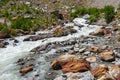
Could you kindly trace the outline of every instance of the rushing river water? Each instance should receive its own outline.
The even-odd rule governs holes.
[[[49,42],[63,41],[77,37],[81,37],[79,36],[84,35],[86,36],[90,34],[89,33],[97,29],[100,26],[94,25],[88,25],[90,26],[85,26],[81,28],[77,26],[73,26],[75,27],[73,28],[77,30],[77,33],[67,35],[67,36],[60,37],[56,37],[48,38],[44,39],[44,43],[43,40],[42,38],[42,40],[34,41],[25,41],[24,43],[23,39],[31,35],[16,37],[15,39],[19,41],[16,46],[12,45],[14,44],[13,40],[6,39],[8,40],[5,41],[9,42],[9,45],[5,48],[1,48],[0,51],[0,80],[27,80],[25,79],[27,78],[22,78],[20,73],[19,72],[20,67],[16,64],[17,60],[26,56],[31,53],[29,51],[38,46]],[[44,75],[45,69],[43,69],[41,68],[47,67],[48,64],[44,64],[40,66],[39,67],[40,71],[41,69],[41,75],[45,76]],[[42,57],[37,60],[45,61]],[[44,33],[44,31],[40,31],[35,34],[41,33]],[[28,80],[30,80],[30,79],[26,79]],[[70,24],[65,24],[68,25]]]

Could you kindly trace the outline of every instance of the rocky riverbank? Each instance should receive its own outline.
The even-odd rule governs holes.
[[[95,80],[93,79],[102,80],[109,80],[107,79],[114,80],[119,80],[120,76],[119,77],[120,73],[119,52],[119,43],[116,36],[119,32],[120,31],[113,30],[113,27],[108,26],[104,26],[104,28],[99,26],[99,27],[91,32],[90,32],[88,36],[81,35],[80,37],[73,38],[71,37],[70,39],[61,41],[57,41],[43,44],[31,50],[32,54],[24,58],[18,60],[17,64],[21,66],[20,72],[25,79],[26,76],[26,80],[28,79],[39,80]],[[81,29],[84,27],[88,27],[90,29],[91,26],[95,26],[83,23],[86,24],[82,27],[77,28],[80,29]],[[78,27],[73,24],[72,26],[76,27]],[[79,31],[79,34],[86,33],[84,32],[80,33]]]
[[[0,80],[119,80],[120,78],[120,27],[120,5],[117,5],[120,1],[116,1],[116,4],[113,4],[114,0],[109,0],[109,2],[106,0],[101,1],[102,5],[96,5],[100,3],[98,0],[67,0],[68,1],[62,0],[43,0],[45,1],[37,0],[13,0],[15,1],[9,0],[0,0],[0,6],[1,10],[0,11],[0,46]],[[93,7],[89,8],[85,6],[96,6],[99,8]],[[103,7],[107,4],[110,4],[110,5]],[[79,7],[83,5],[84,3],[84,7]],[[94,3],[90,5],[92,1]],[[113,6],[110,7],[111,3]]]

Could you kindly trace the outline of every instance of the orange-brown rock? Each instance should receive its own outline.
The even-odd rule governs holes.
[[[99,51],[99,48],[97,47],[93,47],[90,49],[92,50],[90,51],[95,53]]]
[[[26,73],[33,70],[33,66],[28,66],[23,68],[18,72],[22,73]]]
[[[109,72],[116,80],[119,78],[120,78],[120,67],[116,65],[114,65],[110,67]]]
[[[66,64],[62,66],[62,69],[63,73],[70,72],[82,72],[90,70],[90,68],[91,68],[89,63],[84,59],[78,59],[80,60],[75,60],[71,61]]]
[[[77,57],[74,55],[63,55],[61,56],[60,56],[55,60],[51,63],[51,67],[56,70],[61,69],[63,65],[64,65],[69,62],[75,59]]]
[[[106,29],[104,28],[106,27],[102,27],[101,25],[101,27],[94,31],[95,32],[90,33],[90,35],[103,35],[110,34],[112,32]]]
[[[100,56],[101,60],[106,61],[111,61],[115,60],[115,55],[113,51],[111,50],[105,50],[99,54],[99,58]]]
[[[106,74],[108,70],[108,67],[104,65],[100,65],[98,66],[93,70],[91,70],[91,72],[95,78],[99,78]]]
[[[9,35],[9,32],[0,32],[0,39],[11,37]]]

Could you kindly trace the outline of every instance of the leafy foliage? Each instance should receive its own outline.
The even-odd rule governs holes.
[[[111,22],[114,16],[115,12],[114,11],[114,7],[109,5],[104,7],[105,19],[107,23]]]
[[[22,16],[23,17],[19,17],[17,20],[13,21],[11,27],[12,25],[12,28],[16,29],[29,30],[32,26],[32,24],[31,19],[25,18]]]

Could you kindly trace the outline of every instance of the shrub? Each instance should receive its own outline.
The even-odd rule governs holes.
[[[27,18],[25,18],[22,16],[23,17],[19,17],[17,20],[13,21],[12,22],[12,26],[11,24],[12,28],[17,29],[28,30],[32,27],[32,23],[31,19]]]
[[[90,24],[91,23],[96,21],[96,16],[95,15],[91,15],[89,19],[90,20]]]
[[[114,16],[115,12],[114,11],[114,7],[109,5],[104,7],[105,19],[107,23],[111,22]]]

